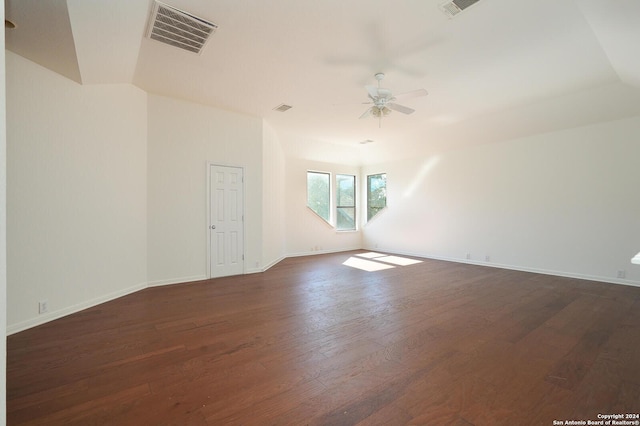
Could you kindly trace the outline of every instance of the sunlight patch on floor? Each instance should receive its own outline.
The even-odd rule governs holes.
[[[371,272],[394,268],[395,266],[387,264],[376,262],[369,260],[361,258],[355,257],[351,257],[343,263],[343,265]]]
[[[394,256],[373,252],[369,252],[365,253],[361,253],[351,257],[343,263],[343,265],[371,272],[394,268],[396,266],[406,266],[421,263],[423,261],[398,256]]]
[[[380,261],[400,266],[406,266],[421,263],[423,261],[398,256],[384,256],[375,258],[376,261]]]
[[[355,256],[366,258],[371,258],[382,257],[387,256],[387,255],[379,253],[373,252],[369,252],[365,253],[358,254]]]

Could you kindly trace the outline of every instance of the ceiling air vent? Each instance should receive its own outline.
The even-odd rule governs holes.
[[[155,1],[152,10],[146,37],[195,53],[200,53],[210,36],[218,27],[217,25],[168,5]]]
[[[440,8],[449,18],[453,18],[467,8],[478,2],[480,0],[453,0],[440,4]]]
[[[281,112],[284,112],[292,108],[292,106],[284,104],[280,104],[280,105],[274,108],[273,109],[273,110]]]

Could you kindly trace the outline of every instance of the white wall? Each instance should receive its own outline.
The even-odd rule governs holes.
[[[148,153],[148,285],[158,285],[204,279],[207,274],[207,195],[206,191],[207,163],[212,162],[221,165],[244,167],[245,187],[245,272],[255,272],[262,261],[262,119],[220,110],[202,105],[149,94],[148,99],[149,132]]]
[[[8,51],[6,55],[7,117],[7,204],[8,330],[15,332],[144,287],[146,283],[146,144],[147,139],[146,94],[132,85],[82,86]],[[39,300],[48,300],[49,314],[38,315]]]
[[[636,117],[545,134],[420,158],[407,162],[397,162],[363,168],[363,175],[386,170],[388,178],[388,209],[362,229],[364,246],[431,257],[465,261],[468,252],[472,262],[485,262],[485,256],[490,256],[489,264],[622,283],[640,285],[640,269],[630,264],[630,258],[640,250],[640,200],[636,186],[640,179],[640,142],[640,117]],[[617,279],[618,270],[626,271],[626,279]]]
[[[285,157],[278,136],[268,123],[263,122],[263,180],[262,184],[263,198],[263,254],[262,269],[267,268],[283,259],[286,253],[285,241],[285,218],[286,208],[285,185]]]
[[[331,173],[332,189],[332,198],[335,193],[335,174],[352,174],[358,178],[360,171],[359,166],[341,165],[312,161],[298,158],[288,157],[286,165],[286,201],[287,208],[286,247],[287,255],[293,256],[359,249],[362,243],[360,230],[354,231],[339,232],[307,207],[306,172],[309,170],[327,172]],[[336,213],[332,212],[332,219]]]
[[[275,235],[284,229],[284,158],[272,129],[264,132],[261,119],[227,112],[196,104],[148,94],[130,85],[80,85],[7,51],[8,154],[8,279],[7,300],[11,301],[8,312],[8,332],[13,333],[151,285],[181,282],[206,277],[206,168],[208,162],[245,167],[245,272],[258,272],[267,262],[272,263],[284,256],[284,234]],[[267,207],[268,217],[263,215],[263,184],[267,179],[277,185],[274,201]],[[38,315],[39,300],[47,300],[50,313]],[[267,165],[263,173],[263,148]],[[271,230],[263,235],[263,226]]]

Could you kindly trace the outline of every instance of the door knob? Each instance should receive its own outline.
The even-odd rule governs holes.
[[[216,229],[216,226],[215,225],[211,225],[210,228],[211,229]]]

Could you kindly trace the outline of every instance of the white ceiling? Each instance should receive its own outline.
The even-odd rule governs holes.
[[[277,132],[287,150],[320,160],[363,164],[484,143],[640,114],[640,0],[482,0],[450,20],[437,7],[443,0],[216,0],[165,0],[172,6],[220,25],[200,56],[149,39],[144,36],[152,0],[5,0],[6,18],[15,22],[18,28],[6,31],[6,48],[83,84],[131,83],[147,91],[265,118]],[[401,102],[417,111],[408,116],[396,112],[382,120],[382,129],[374,118],[359,121],[367,99],[364,84],[375,85],[374,73],[385,72],[384,86],[398,93],[425,87],[430,95]],[[294,106],[283,114],[272,109],[283,102]],[[375,140],[373,144],[359,145],[365,139]]]

